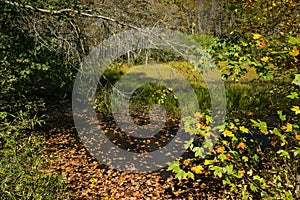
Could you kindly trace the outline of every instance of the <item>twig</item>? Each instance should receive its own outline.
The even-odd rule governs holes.
[[[118,20],[106,16],[95,14],[90,14],[83,11],[76,10],[68,8],[57,10],[49,10],[28,5],[23,5],[19,3],[11,1],[3,1],[6,3],[14,6],[20,8],[24,8],[30,10],[48,14],[53,15],[68,14],[71,16],[73,16],[77,14],[83,16],[91,18],[99,18],[108,21],[116,23],[120,25],[129,27],[135,29],[139,29],[139,28],[133,25],[118,21]]]

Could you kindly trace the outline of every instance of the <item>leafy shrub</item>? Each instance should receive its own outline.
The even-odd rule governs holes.
[[[299,36],[290,35],[284,36],[275,36],[261,35],[257,33],[245,33],[241,36],[237,37],[237,39],[229,38],[231,39],[220,39],[216,38],[215,41],[208,49],[211,55],[213,55],[217,65],[219,66],[222,72],[227,72],[222,75],[226,78],[239,79],[240,77],[248,72],[249,68],[254,68],[259,76],[265,79],[282,78],[285,73],[288,79],[292,73],[297,73],[299,70],[297,63],[299,59],[299,55],[300,41]]]
[[[208,175],[220,179],[227,187],[225,192],[229,195],[235,194],[240,199],[256,199],[260,198],[273,199],[295,199],[299,193],[296,186],[300,184],[297,179],[300,167],[300,146],[299,121],[296,116],[300,114],[299,106],[291,106],[291,112],[285,114],[281,111],[277,111],[280,122],[277,127],[268,127],[267,122],[256,119],[257,120],[250,119],[252,126],[247,128],[237,119],[231,122],[226,122],[222,128],[222,133],[216,145],[213,147],[211,138],[217,136],[210,130],[211,116],[198,113],[195,116],[185,120],[185,130],[196,137],[191,140],[186,142],[185,147],[190,151],[193,156],[184,160],[182,163],[177,160],[170,164],[168,169],[176,174],[176,178],[180,180],[189,178],[194,179],[200,174],[208,173]],[[298,93],[291,93],[288,97],[296,100],[299,99]],[[299,86],[300,75],[298,74],[294,79],[293,83]],[[211,150],[207,155],[203,154],[206,148]]]
[[[41,158],[40,153],[45,146],[42,136],[39,136],[37,127],[41,126],[43,122],[40,118],[45,107],[45,102],[50,98],[56,98],[65,93],[70,87],[73,75],[73,71],[65,65],[61,58],[64,53],[54,52],[46,48],[55,46],[55,40],[50,37],[44,38],[43,42],[48,43],[49,46],[40,45],[37,41],[22,24],[23,16],[10,6],[0,2],[0,10],[5,11],[0,19],[1,28],[0,35],[0,85],[1,89],[0,98],[0,194],[1,199],[55,199],[59,198],[63,199],[67,196],[63,179],[59,174],[54,173],[50,174],[45,171],[49,163]]]

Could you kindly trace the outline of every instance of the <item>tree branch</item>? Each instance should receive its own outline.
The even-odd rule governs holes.
[[[97,18],[112,22],[113,22],[120,25],[129,27],[135,29],[139,29],[139,28],[133,25],[125,23],[109,17],[96,14],[90,14],[83,11],[75,10],[67,8],[66,9],[54,10],[49,10],[28,5],[23,5],[19,3],[11,1],[3,1],[6,3],[14,6],[20,8],[24,8],[30,10],[48,14],[53,15],[67,14],[71,16],[78,15],[91,18]]]

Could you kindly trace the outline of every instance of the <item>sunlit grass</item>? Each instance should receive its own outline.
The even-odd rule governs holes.
[[[278,88],[284,88],[286,84],[284,80],[280,82],[276,82],[267,80],[259,80],[254,68],[250,68],[247,74],[240,78],[239,81],[224,80],[227,104],[228,116],[235,115],[240,116],[240,113],[252,115],[252,114],[265,115],[271,114],[278,109],[284,109],[286,105],[286,100],[283,98],[288,94],[288,90],[284,89],[284,91]],[[199,102],[199,109],[204,112],[211,110],[211,101],[207,87],[200,73],[188,62],[170,62],[165,64],[176,70],[184,76],[194,89]],[[156,91],[161,91],[163,90],[162,86],[157,86],[153,85],[146,85],[140,89],[142,93],[137,91],[132,98],[131,103],[138,105],[144,106],[147,104],[157,104],[159,99],[158,95],[162,94]],[[123,66],[118,68],[109,68],[105,73],[106,78],[111,81],[111,84],[115,83],[125,74],[132,70],[132,67]],[[169,94],[165,98],[162,105],[168,107],[169,110],[177,110],[171,106],[178,106],[173,96]],[[103,93],[99,92],[96,102],[96,107],[101,108],[100,104],[105,102]],[[174,85],[182,83],[177,83],[174,79]],[[153,97],[153,91],[157,95]],[[163,73],[160,77],[164,77]],[[109,87],[105,89],[109,89]]]

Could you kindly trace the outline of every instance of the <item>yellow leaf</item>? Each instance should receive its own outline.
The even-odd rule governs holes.
[[[299,106],[294,106],[290,109],[295,112],[296,115],[300,114],[300,110]]]
[[[234,137],[234,135],[231,131],[227,130],[225,130],[222,134],[226,137]]]
[[[240,126],[239,128],[242,133],[248,133],[250,131],[248,129],[243,126]]]
[[[68,173],[73,171],[72,170],[70,167],[69,167],[67,167],[65,171]]]
[[[261,61],[266,62],[267,62],[269,61],[269,57],[268,56],[263,56],[265,57],[261,58]]]
[[[98,180],[96,178],[92,178],[88,181],[90,182],[90,187],[92,187],[96,184]]]
[[[298,135],[297,132],[295,136],[296,140],[300,141],[300,135]]]
[[[258,39],[262,36],[259,34],[251,33],[253,34],[253,39]]]
[[[224,67],[228,66],[229,62],[227,61],[219,61],[218,64],[220,67]]]
[[[288,123],[287,124],[285,128],[287,133],[288,132],[292,132],[293,129],[292,124]]]
[[[232,130],[235,130],[236,128],[235,124],[234,123],[230,123],[230,127],[228,127]]]
[[[201,174],[202,173],[204,169],[203,166],[199,165],[197,166],[195,166],[191,168],[192,171],[197,174]]]
[[[204,165],[209,165],[213,164],[213,160],[205,160],[204,163]]]
[[[238,177],[241,178],[244,176],[245,172],[244,170],[239,170],[238,173]]]
[[[296,46],[294,46],[292,51],[289,52],[289,55],[295,57],[299,55],[299,51]]]
[[[201,119],[205,118],[204,117],[204,115],[199,112],[195,113],[194,117]]]

